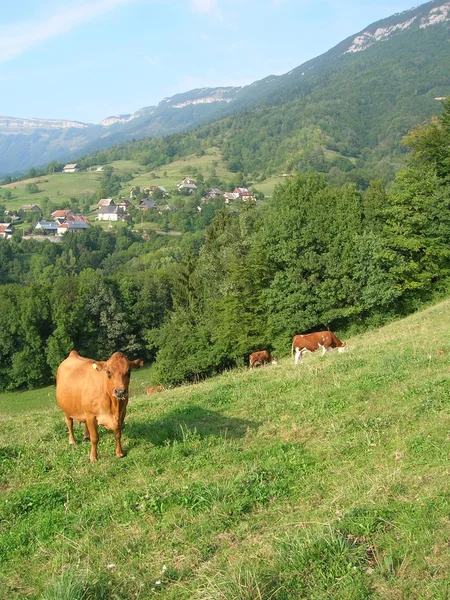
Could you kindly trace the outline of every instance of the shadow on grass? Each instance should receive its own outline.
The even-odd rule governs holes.
[[[225,416],[218,412],[208,410],[198,406],[192,406],[173,411],[164,417],[152,422],[142,422],[131,421],[125,424],[124,431],[125,435],[130,438],[147,440],[158,446],[178,441],[184,440],[189,437],[190,433],[201,439],[210,436],[218,436],[228,439],[242,438],[249,429],[255,429],[261,424],[250,420],[241,419]]]

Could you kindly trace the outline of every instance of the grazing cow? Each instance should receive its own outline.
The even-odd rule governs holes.
[[[269,364],[267,363],[277,364],[277,360],[271,356],[270,352],[266,350],[259,351],[252,353],[249,357],[249,365],[251,369],[259,365]]]
[[[164,390],[165,389],[164,386],[160,385],[156,386],[153,386],[147,387],[145,392],[147,395],[151,395],[151,394],[160,392]]]
[[[346,343],[341,341],[329,330],[302,335],[295,335],[292,344],[292,357],[295,349],[295,364],[302,361],[302,354],[309,352],[313,352],[321,348],[323,356],[329,349],[338,348],[339,353],[346,350]]]
[[[69,355],[58,367],[56,378],[56,395],[57,403],[65,414],[65,419],[69,433],[69,444],[75,444],[73,432],[73,420],[85,423],[85,439],[91,440],[90,462],[97,461],[98,423],[115,432],[116,457],[123,457],[124,453],[121,446],[121,432],[128,402],[128,391],[131,370],[143,366],[143,360],[129,361],[125,355],[120,352],[116,352],[106,361],[98,361],[80,356],[76,351],[72,350]]]

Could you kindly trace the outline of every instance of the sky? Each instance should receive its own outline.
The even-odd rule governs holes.
[[[0,17],[0,115],[23,118],[66,119],[96,124],[109,116],[132,113],[141,108],[156,105],[166,97],[201,87],[243,86],[270,75],[280,75],[325,52],[346,38],[358,33],[373,22],[421,4],[405,0],[77,0],[11,0],[3,2]]]

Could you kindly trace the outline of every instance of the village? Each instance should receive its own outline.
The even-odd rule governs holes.
[[[148,220],[151,214],[160,215],[175,213],[178,209],[176,204],[170,202],[171,194],[163,185],[151,185],[146,187],[136,186],[130,189],[128,197],[109,198],[101,198],[93,208],[86,215],[72,208],[57,208],[44,218],[44,211],[39,204],[24,204],[15,211],[4,210],[4,222],[0,222],[0,239],[11,239],[15,230],[21,229],[22,237],[32,237],[37,240],[49,238],[53,241],[60,241],[67,232],[76,233],[87,230],[93,223],[108,223],[127,222],[133,224],[140,214],[139,221]],[[191,177],[184,177],[176,186],[174,194],[189,197],[199,197],[199,201],[194,210],[201,214],[204,205],[221,199],[224,205],[230,206],[237,202],[256,201],[255,192],[245,187],[235,187],[230,191],[224,191],[217,188],[208,188],[200,198],[196,180]],[[76,173],[80,171],[76,162],[63,166],[62,173]],[[101,166],[95,170],[103,170]]]

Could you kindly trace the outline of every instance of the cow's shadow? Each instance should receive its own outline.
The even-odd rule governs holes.
[[[225,439],[234,439],[243,437],[249,429],[256,429],[261,424],[254,421],[226,416],[218,412],[212,411],[199,406],[192,406],[174,410],[163,417],[154,421],[146,422],[132,420],[132,415],[125,420],[124,435],[129,438],[135,440],[139,439],[149,441],[156,446],[172,444],[176,441],[184,441],[195,438],[200,439],[211,436],[221,437]]]

